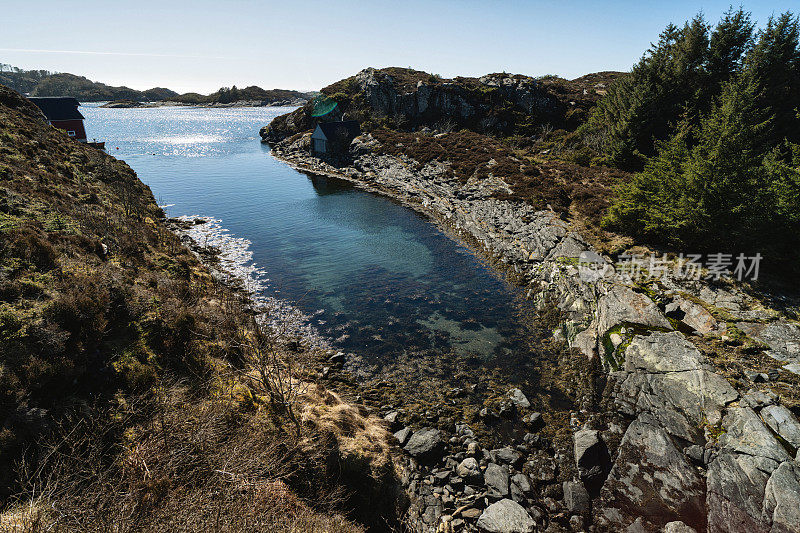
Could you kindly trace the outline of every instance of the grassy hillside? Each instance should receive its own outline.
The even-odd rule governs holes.
[[[386,429],[366,414],[310,382],[311,368],[299,367],[289,376],[283,340],[258,326],[239,292],[221,285],[167,227],[150,191],[125,163],[69,139],[64,133],[46,125],[38,109],[10,89],[0,86],[0,423],[0,525],[23,524],[21,531],[126,530],[194,530],[359,531],[363,528],[342,516],[345,512],[368,523],[392,512],[392,471]],[[292,398],[278,395],[264,380],[265,374],[274,383],[305,383]],[[315,354],[294,344],[291,359],[313,361]],[[359,503],[368,496],[378,503],[368,507]]]

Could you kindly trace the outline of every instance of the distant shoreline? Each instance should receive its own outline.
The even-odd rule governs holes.
[[[295,99],[291,100],[283,100],[268,102],[260,100],[243,100],[227,103],[190,103],[166,100],[151,102],[142,102],[130,100],[119,100],[104,103],[98,107],[105,108],[118,109],[141,108],[174,107],[217,108],[250,107],[298,107],[303,105],[309,100],[301,99]],[[88,103],[99,103],[97,102],[85,102]]]

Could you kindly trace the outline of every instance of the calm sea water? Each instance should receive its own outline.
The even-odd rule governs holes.
[[[108,153],[126,161],[149,187],[170,216],[203,215],[218,218],[234,235],[252,240],[253,260],[269,274],[271,294],[289,301],[313,317],[314,325],[343,348],[378,360],[405,351],[454,350],[461,354],[476,354],[483,359],[516,351],[521,333],[514,300],[518,294],[465,248],[454,242],[415,212],[380,197],[363,192],[341,181],[304,175],[270,156],[268,147],[259,142],[258,130],[276,116],[292,110],[288,108],[195,109],[191,108],[105,109],[90,104],[82,106],[88,137],[105,141]]]

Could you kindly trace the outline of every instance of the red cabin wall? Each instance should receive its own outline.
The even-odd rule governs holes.
[[[59,120],[51,121],[52,126],[65,131],[75,131],[75,139],[82,142],[86,142],[87,138],[83,122],[82,120],[77,119],[73,120]]]

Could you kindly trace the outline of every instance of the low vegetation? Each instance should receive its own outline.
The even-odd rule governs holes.
[[[389,455],[388,434],[381,422],[314,384],[314,369],[288,364],[296,359],[313,362],[316,354],[260,325],[241,292],[219,283],[168,227],[149,190],[126,164],[70,138],[45,123],[37,108],[12,91],[0,85],[0,422],[0,529],[21,531],[194,530],[227,531],[361,531],[366,526],[384,525],[395,516],[394,471]],[[260,338],[261,369],[251,350]]]

